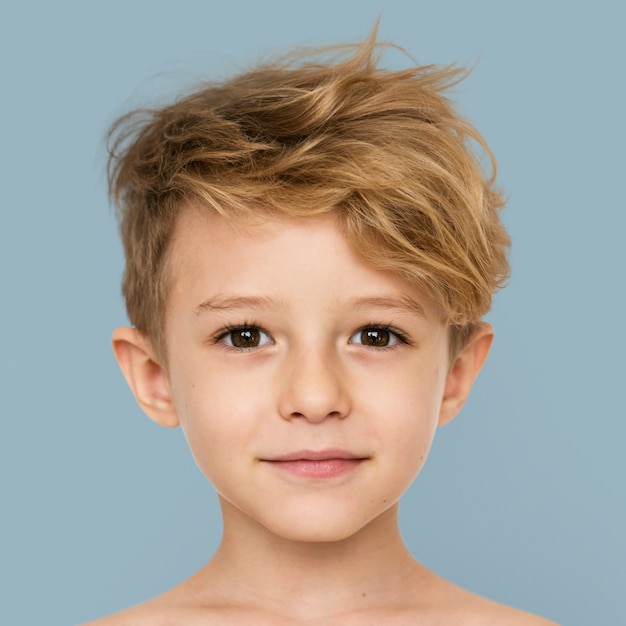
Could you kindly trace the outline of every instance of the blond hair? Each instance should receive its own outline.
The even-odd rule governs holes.
[[[503,196],[494,186],[496,165],[491,151],[476,129],[456,111],[443,91],[460,81],[467,72],[456,67],[418,66],[394,72],[380,66],[380,55],[388,46],[375,43],[375,33],[363,44],[325,49],[310,57],[299,54],[254,68],[223,82],[205,85],[166,107],[131,112],[118,120],[110,131],[109,183],[112,198],[117,206],[126,263],[122,289],[131,323],[149,338],[158,354],[165,358],[163,333],[168,289],[167,254],[178,214],[191,203],[237,219],[260,211],[294,216],[334,212],[356,254],[373,267],[390,270],[414,283],[439,305],[446,323],[452,327],[451,352],[458,350],[482,316],[490,309],[493,292],[505,282],[509,269],[506,254],[510,240],[499,219]],[[483,172],[479,160],[485,155],[490,163],[489,172]]]

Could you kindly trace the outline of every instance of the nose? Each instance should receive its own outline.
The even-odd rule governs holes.
[[[313,352],[295,354],[285,360],[284,367],[281,373],[282,382],[280,386],[279,411],[282,417],[287,420],[303,418],[312,423],[318,423],[330,418],[346,418],[350,411],[350,403],[345,374],[337,356],[329,352]]]

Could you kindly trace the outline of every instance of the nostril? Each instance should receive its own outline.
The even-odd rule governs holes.
[[[349,412],[349,402],[347,392],[340,371],[335,367],[332,355],[320,354],[316,353],[312,354],[292,353],[293,360],[285,361],[286,369],[281,371],[281,377],[282,389],[277,399],[279,412],[284,419],[293,420],[299,418],[315,423],[331,418],[344,418]]]
[[[289,419],[297,419],[302,418],[312,422],[321,422],[327,419],[341,419],[347,416],[347,413],[338,410],[334,410],[324,413],[323,411],[319,412],[311,411],[309,412],[293,411],[289,413]]]

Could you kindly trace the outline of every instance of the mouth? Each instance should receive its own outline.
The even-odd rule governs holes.
[[[288,473],[299,477],[325,479],[337,477],[346,474],[355,469],[370,458],[340,449],[327,449],[318,451],[304,450],[294,452],[267,459],[262,459],[262,462],[266,463],[279,471]]]

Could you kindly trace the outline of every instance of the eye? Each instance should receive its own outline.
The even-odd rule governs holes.
[[[243,350],[256,348],[273,343],[272,339],[266,332],[255,326],[242,326],[230,328],[225,332],[221,334],[216,338],[216,342],[221,342],[231,348]]]
[[[373,326],[360,329],[350,337],[349,342],[351,344],[363,345],[368,347],[377,348],[384,348],[393,346],[399,343],[406,343],[406,341],[398,331],[393,331],[387,327],[379,327]]]

